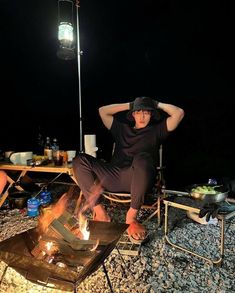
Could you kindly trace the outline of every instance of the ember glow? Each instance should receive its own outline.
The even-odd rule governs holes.
[[[49,263],[53,263],[54,257],[52,254],[51,256],[47,256],[46,259],[47,262]]]
[[[56,254],[57,253],[59,249],[57,245],[55,244],[57,243],[51,242],[46,242],[45,245],[45,251],[48,256],[52,256]]]
[[[45,244],[47,251],[50,251],[51,250],[53,246],[53,242],[48,242]]]

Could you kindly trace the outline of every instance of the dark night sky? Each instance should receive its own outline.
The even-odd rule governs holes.
[[[147,0],[109,1],[82,0],[79,10],[80,30],[80,46],[84,53],[81,59],[82,105],[83,119],[83,133],[96,133],[98,144],[105,156],[112,143],[108,134],[98,116],[97,108],[103,104],[132,101],[136,96],[145,95],[155,97],[161,101],[176,104],[185,109],[186,115],[178,129],[173,133],[164,146],[164,162],[166,166],[166,175],[170,185],[192,183],[206,180],[210,177],[235,177],[235,152],[231,141],[235,132],[234,113],[234,98],[235,94],[234,75],[235,60],[234,56],[235,48],[233,40],[235,24],[235,1],[201,1]],[[0,148],[4,150],[24,150],[34,148],[38,126],[42,128],[43,134],[58,138],[62,147],[79,149],[79,122],[77,60],[69,61],[58,60],[56,53],[58,48],[57,33],[57,1],[0,0],[1,42],[1,130],[2,136]]]

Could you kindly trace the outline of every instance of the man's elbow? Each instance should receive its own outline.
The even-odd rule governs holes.
[[[98,107],[98,111],[101,118],[104,113],[104,107],[100,107],[99,109]]]
[[[184,117],[185,113],[183,109],[181,108],[178,109],[178,113],[179,121],[181,121]]]
[[[185,114],[184,110],[178,107],[177,108],[176,110],[175,108],[174,114],[172,116],[168,117],[167,122],[167,129],[168,131],[172,131],[175,130],[183,118]]]

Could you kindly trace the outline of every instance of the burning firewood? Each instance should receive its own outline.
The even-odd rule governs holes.
[[[39,219],[38,232],[40,236],[38,245],[30,252],[38,259],[46,259],[50,256],[54,256],[62,250],[69,253],[71,249],[78,251],[88,251],[93,252],[100,246],[108,244],[98,239],[94,240],[89,240],[90,232],[88,228],[89,221],[84,214],[90,207],[91,210],[95,203],[102,188],[103,187],[99,184],[93,187],[91,191],[91,196],[88,202],[87,200],[84,206],[78,211],[77,215],[73,217],[66,209],[68,205],[68,201],[70,198],[70,194],[64,194],[56,204],[52,205],[40,215]]]
[[[52,221],[60,217],[65,211],[68,203],[69,197],[67,193],[66,193],[62,195],[62,196],[58,201],[56,204],[53,205],[52,204],[50,209],[47,209],[47,211],[39,216],[38,223],[38,231],[40,235],[44,234],[47,230],[48,226],[52,223]]]

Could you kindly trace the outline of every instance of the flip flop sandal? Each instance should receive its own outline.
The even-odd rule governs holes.
[[[133,237],[134,234],[141,233],[146,233],[146,231],[145,227],[141,224],[137,222],[134,222],[130,224],[127,230],[127,233],[130,240],[133,244],[142,244],[148,241],[149,237],[148,234],[147,236],[146,234],[144,239],[137,239]]]

